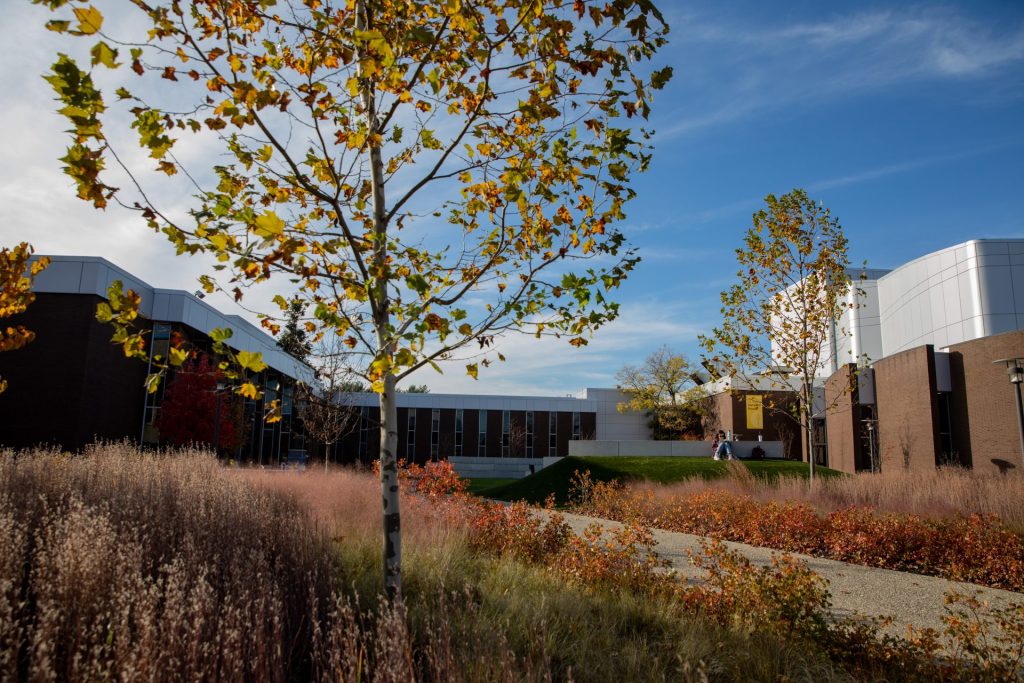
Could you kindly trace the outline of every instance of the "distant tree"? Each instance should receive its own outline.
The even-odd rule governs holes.
[[[0,248],[0,320],[26,311],[29,305],[36,299],[31,289],[33,279],[50,264],[48,258],[40,258],[28,266],[34,248],[27,243],[23,242],[12,248]],[[0,352],[12,351],[21,348],[34,340],[35,333],[21,325],[0,327]],[[4,392],[9,384],[0,376],[0,393]]]
[[[308,359],[316,369],[317,380],[314,385],[300,384],[298,388],[298,398],[299,414],[306,434],[325,446],[324,463],[326,472],[332,447],[355,429],[358,424],[360,413],[352,398],[352,393],[365,391],[368,387],[351,378],[351,370],[347,367],[345,351],[337,335],[331,335],[320,342],[315,348],[311,346],[311,355]]]
[[[162,441],[174,445],[202,444],[213,447],[215,442],[218,451],[232,451],[241,444],[238,428],[237,411],[233,405],[227,390],[218,391],[218,382],[224,378],[204,354],[197,354],[194,359],[183,364],[175,373],[168,385],[156,421],[156,425]],[[217,431],[215,426],[218,413],[220,427]]]
[[[666,346],[662,346],[647,357],[641,367],[626,365],[616,373],[617,387],[629,396],[629,400],[618,404],[618,411],[623,412],[629,410],[646,412],[651,419],[651,425],[655,439],[701,438],[703,434],[703,418],[706,412],[705,396],[700,387],[703,379],[697,368],[686,359],[684,355],[672,351]]]
[[[739,282],[721,294],[723,322],[710,335],[700,337],[709,363],[729,376],[760,377],[762,382],[774,383],[773,388],[790,389],[789,376],[795,376],[800,384],[795,409],[781,411],[799,424],[809,451],[810,475],[814,477],[811,420],[815,390],[814,379],[830,348],[835,349],[835,323],[848,306],[847,297],[853,284],[848,274],[848,244],[838,220],[799,188],[778,198],[769,194],[765,199],[767,206],[753,215],[753,225],[746,233],[743,246],[736,250]]]
[[[300,299],[294,299],[289,303],[285,316],[285,325],[277,340],[278,347],[293,357],[301,361],[306,361],[313,350],[313,345],[309,339],[310,333],[302,320],[306,307]]]
[[[419,385],[413,384],[404,389],[398,389],[397,391],[401,393],[416,393],[423,394],[430,393],[430,390],[427,384]]]

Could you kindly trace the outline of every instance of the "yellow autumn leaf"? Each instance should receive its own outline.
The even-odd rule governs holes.
[[[283,233],[285,225],[284,221],[271,210],[262,214],[255,219],[255,231],[257,235],[265,238],[269,238]]]
[[[73,12],[79,23],[77,29],[82,34],[87,35],[91,35],[99,31],[102,26],[103,21],[103,17],[100,11],[91,5],[86,8],[75,8]]]

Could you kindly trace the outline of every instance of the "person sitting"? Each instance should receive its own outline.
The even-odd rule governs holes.
[[[720,429],[712,443],[713,460],[720,460],[725,459],[729,460],[733,459],[731,442],[726,439],[726,433]]]

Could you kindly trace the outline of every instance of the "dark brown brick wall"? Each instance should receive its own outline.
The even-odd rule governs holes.
[[[456,409],[441,409],[440,414],[439,437],[439,450],[438,455],[439,459],[444,459],[449,457],[454,454],[455,415]]]
[[[464,417],[463,454],[467,457],[475,457],[479,455],[478,450],[479,428],[479,411],[476,409],[465,409],[463,413]]]
[[[592,440],[596,438],[596,414],[594,413],[585,412],[581,414],[581,440]]]
[[[772,391],[751,392],[743,391],[728,391],[711,397],[712,410],[704,421],[705,439],[713,439],[718,430],[731,431],[743,440],[756,440],[759,433],[765,441],[787,441],[783,436],[787,428],[791,434],[789,451],[786,457],[797,457],[800,449],[799,426],[786,412],[796,396],[792,392]],[[746,395],[753,394],[762,396],[764,428],[760,430],[748,428],[746,421]]]
[[[490,457],[501,457],[502,427],[502,410],[487,410],[487,452],[479,455]]]
[[[825,386],[826,418],[829,468],[853,474],[860,469],[862,445],[860,436],[862,427],[860,421],[862,412],[857,404],[856,375],[856,365],[848,364],[843,366],[827,380]]]
[[[906,467],[913,469],[931,469],[937,465],[938,438],[936,384],[933,346],[926,345],[886,357],[874,364],[880,462],[883,471]]]
[[[949,347],[953,388],[951,407],[953,440],[961,458],[980,471],[997,471],[1010,468],[1021,469],[1021,457],[1014,388],[1008,380],[1005,366],[991,364],[994,360],[1010,357],[1024,357],[1024,329],[966,342]]]
[[[557,414],[557,455],[564,456],[568,454],[568,444],[572,437],[572,412],[559,411]]]
[[[549,455],[549,411],[535,411],[534,415],[535,443],[535,457],[545,457]]]

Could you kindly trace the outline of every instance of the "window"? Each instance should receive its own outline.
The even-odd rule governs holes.
[[[479,410],[479,417],[478,456],[485,457],[487,454],[486,450],[487,446],[487,410]]]
[[[457,409],[456,412],[454,456],[462,456],[463,452],[463,409]]]
[[[415,456],[416,424],[416,409],[411,407],[408,411],[408,416],[407,421],[408,425],[407,432],[407,437],[406,460],[410,462],[414,462]]]
[[[581,417],[579,412],[573,412],[572,417],[572,440],[581,440]]]
[[[430,457],[432,461],[438,460],[439,440],[440,409],[432,409],[431,420],[431,426]]]
[[[533,457],[534,418],[534,411],[528,411],[526,414],[525,437],[525,457],[529,458]]]
[[[502,413],[502,427],[501,450],[501,457],[508,457],[510,454],[510,449],[511,441],[510,437],[511,433],[510,428],[510,411],[504,410]]]
[[[548,444],[549,448],[549,456],[555,457],[558,455],[557,450],[557,413],[551,412],[549,415],[549,440]]]
[[[370,427],[369,412],[370,408],[364,405],[361,409],[360,422],[359,447],[359,456],[361,460],[365,460],[367,456],[368,444]]]
[[[938,406],[939,460],[939,465],[959,465],[959,454],[954,452],[952,433],[952,425],[950,405],[950,392],[938,392]]]

